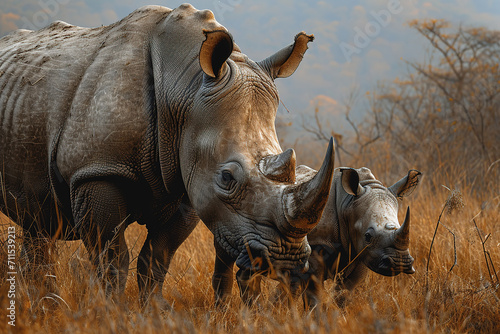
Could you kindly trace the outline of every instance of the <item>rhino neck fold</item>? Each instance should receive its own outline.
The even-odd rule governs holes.
[[[364,266],[360,266],[360,260],[356,259],[351,264],[351,260],[355,259],[358,254],[350,237],[350,232],[351,226],[348,224],[344,214],[345,210],[353,199],[353,196],[340,191],[341,186],[331,193],[335,194],[334,202],[336,206],[336,216],[338,236],[336,240],[340,240],[341,245],[340,254],[347,258],[340,263],[346,263],[348,264],[344,267],[338,269],[343,271],[343,277],[352,280],[353,278],[353,273],[358,273],[356,275],[362,275],[361,269],[364,273]]]
[[[202,73],[199,67],[197,53],[195,48],[180,50],[177,56],[163,54],[164,50],[160,44],[165,38],[159,36],[152,39],[150,49],[150,56],[154,94],[154,103],[156,110],[158,145],[158,156],[163,182],[168,193],[173,194],[178,193],[180,189],[185,189],[177,181],[183,179],[180,177],[179,148],[186,117],[192,107],[193,96],[198,90],[202,81]],[[162,59],[176,59],[173,61],[166,62]]]

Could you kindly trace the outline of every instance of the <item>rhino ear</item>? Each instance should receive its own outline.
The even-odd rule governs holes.
[[[273,79],[277,78],[284,78],[293,74],[299,65],[307,48],[308,48],[307,44],[315,39],[313,35],[308,35],[304,32],[301,32],[296,35],[294,44],[288,46],[282,49],[273,55],[257,63],[268,72]]]
[[[342,168],[341,171],[342,175],[341,176],[341,181],[343,189],[349,194],[352,195],[356,196],[360,195],[363,191],[363,189],[359,182],[359,175],[355,169],[351,168]]]
[[[418,184],[422,173],[416,170],[410,170],[407,175],[388,188],[397,198],[402,198],[407,195],[411,194]]]
[[[221,71],[226,64],[226,61],[232,53],[233,47],[233,40],[231,36],[228,32],[221,30],[215,31],[204,31],[206,38],[201,47],[199,58],[200,66],[205,74],[213,78],[219,77]]]

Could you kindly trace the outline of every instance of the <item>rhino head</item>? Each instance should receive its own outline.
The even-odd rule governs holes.
[[[360,255],[361,261],[370,269],[377,273],[387,276],[394,276],[401,273],[414,274],[413,264],[414,260],[409,252],[410,208],[407,208],[405,219],[401,227],[398,221],[398,199],[412,192],[418,184],[421,173],[415,170],[410,170],[406,176],[388,188],[375,178],[369,169],[365,168],[357,169],[341,169],[341,181],[342,189],[345,193],[341,206],[338,210],[340,218],[348,228],[348,237],[352,243],[355,253]]]
[[[203,222],[214,232],[215,242],[234,258],[238,267],[246,269],[261,270],[270,265],[281,270],[307,266],[307,260],[311,250],[305,236],[318,222],[326,201],[333,172],[333,143],[329,147],[322,168],[312,181],[295,185],[295,152],[291,149],[282,152],[276,135],[274,123],[279,100],[274,78],[291,75],[299,63],[312,37],[301,33],[297,36],[294,44],[263,61],[256,63],[244,56],[238,49],[232,50],[228,34],[221,36],[208,35],[205,44],[214,39],[223,38],[223,45],[216,46],[211,55],[202,47],[200,61],[204,74],[203,84],[195,97],[191,127],[186,133],[186,149],[182,150],[188,172],[185,176],[189,198]],[[232,56],[223,62],[216,58],[218,54],[229,55],[232,51]],[[223,52],[216,50],[227,47]]]
[[[291,149],[282,152],[275,130],[275,118],[280,97],[273,79],[290,76],[298,66],[313,36],[300,33],[296,36],[294,43],[260,62],[254,62],[241,52],[229,33],[215,21],[210,11],[197,11],[191,7],[176,15],[170,15],[169,19],[176,20],[175,29],[180,29],[184,40],[199,39],[200,35],[195,31],[191,37],[187,34],[198,21],[189,21],[189,16],[202,17],[205,23],[197,54],[182,53],[182,45],[175,58],[184,58],[193,69],[173,69],[164,81],[176,83],[173,91],[185,87],[179,94],[192,97],[186,103],[187,110],[175,121],[181,123],[182,131],[178,144],[179,152],[180,172],[190,203],[206,226],[214,233],[215,243],[234,259],[240,268],[262,269],[268,266],[283,270],[306,266],[310,251],[306,235],[318,222],[327,200],[333,173],[333,144],[331,143],[321,169],[313,179],[299,184],[295,182],[295,152]],[[158,36],[158,50],[169,43],[170,35]],[[168,169],[170,162],[160,157],[162,168]],[[163,84],[167,86],[167,100],[169,93],[170,83]],[[164,182],[169,177],[168,173],[163,173]],[[165,71],[158,70],[159,77]],[[188,78],[191,71],[195,77]]]

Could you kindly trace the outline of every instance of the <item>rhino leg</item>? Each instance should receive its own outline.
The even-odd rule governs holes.
[[[309,259],[309,269],[307,272],[293,275],[291,281],[291,292],[294,297],[302,295],[303,305],[305,310],[311,310],[316,308],[320,303],[322,294],[324,290],[324,282],[327,277],[327,268],[328,266],[336,255],[336,253],[330,252],[325,252],[324,248],[320,251],[313,246],[313,251]]]
[[[358,262],[355,266],[352,272],[346,277],[337,281],[335,287],[335,294],[334,298],[337,305],[341,308],[345,307],[348,302],[348,292],[353,290],[366,276],[368,272],[368,268],[364,265]]]
[[[261,290],[261,286],[262,274],[257,273],[253,273],[249,270],[241,270],[241,269],[237,272],[236,276],[241,298],[247,306],[251,306],[256,301],[260,294]]]
[[[29,276],[36,275],[36,272],[43,267],[48,269],[52,263],[51,252],[53,244],[49,236],[39,231],[40,230],[32,225],[29,229],[24,229],[22,242],[21,255],[25,262],[23,268],[24,274]]]
[[[33,228],[34,225],[30,225],[33,227],[28,230],[24,230],[22,242],[21,257],[24,261],[24,263],[21,268],[24,277],[29,280],[43,280],[42,285],[38,285],[32,284],[28,287],[31,295],[38,299],[36,296],[40,297],[43,292],[37,290],[42,286],[46,290],[53,293],[57,293],[58,291],[53,270],[55,250],[55,243],[49,236],[44,233],[39,231],[37,227]]]
[[[277,279],[279,283],[275,292],[273,298],[276,303],[287,305],[289,308],[293,306],[295,300],[302,296],[307,282],[307,277],[310,277],[309,272],[303,273],[299,273],[295,271],[290,272],[282,272],[278,273]]]
[[[302,295],[304,307],[305,310],[310,310],[316,308],[320,301],[320,295],[324,289],[323,280],[315,276],[313,276],[307,280],[306,286]]]
[[[120,294],[124,292],[129,266],[129,255],[127,246],[125,241],[124,232],[128,222],[126,202],[124,196],[118,187],[112,183],[103,181],[94,181],[81,184],[73,193],[72,204],[74,217],[82,240],[90,256],[91,261],[97,269],[98,277],[102,280],[105,287],[106,295],[110,295],[116,292]]]
[[[214,244],[216,252],[216,256],[214,269],[214,273],[212,279],[212,284],[214,291],[215,298],[215,302],[216,306],[219,306],[225,302],[232,292],[233,278],[233,269],[235,261],[229,256],[226,251],[215,242]]]
[[[172,258],[178,248],[198,224],[199,220],[191,206],[183,203],[179,208],[169,219],[151,218],[146,222],[141,221],[141,223],[146,223],[148,230],[148,235],[139,255],[137,266],[137,277],[140,294],[140,300],[143,305],[147,305],[150,301],[155,300],[161,308],[168,309],[171,307],[162,295],[162,289],[164,280]]]

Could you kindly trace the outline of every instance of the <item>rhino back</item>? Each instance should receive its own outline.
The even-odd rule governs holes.
[[[96,28],[81,28],[62,22],[56,22],[41,30],[33,32],[22,30],[0,39],[0,162],[3,168],[3,186],[15,197],[21,200],[30,192],[35,196],[45,196],[49,190],[48,161],[55,148],[56,139],[59,139],[58,159],[61,169],[70,170],[90,161],[96,161],[105,154],[120,155],[131,142],[140,140],[146,130],[148,119],[144,112],[145,100],[145,81],[148,73],[147,46],[150,34],[158,22],[171,11],[165,7],[148,6],[137,10],[122,20],[109,26]]]

